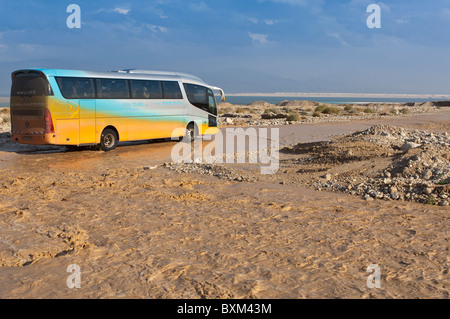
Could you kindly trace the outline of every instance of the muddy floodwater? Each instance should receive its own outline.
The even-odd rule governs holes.
[[[3,135],[0,145],[0,298],[450,298],[449,207],[402,200],[366,200],[359,196],[339,192],[319,191],[307,186],[310,179],[320,179],[327,169],[301,166],[295,162],[297,154],[280,153],[280,167],[276,174],[261,176],[258,164],[223,164],[233,173],[243,177],[242,181],[212,175],[169,169],[163,164],[171,162],[171,153],[177,141],[158,141],[121,144],[116,150],[107,153],[85,148],[75,150],[64,147],[19,145],[9,142]],[[281,148],[290,145],[330,140],[334,137],[367,129],[378,124],[428,131],[440,134],[450,131],[450,111],[438,113],[346,122],[279,126]],[[333,173],[342,174],[359,164],[360,171],[381,169],[390,164],[391,156],[381,154],[357,163],[353,162],[335,166]],[[77,265],[81,271],[80,288],[68,288],[69,265]],[[378,289],[368,285],[370,265],[378,265],[381,275],[381,285]]]

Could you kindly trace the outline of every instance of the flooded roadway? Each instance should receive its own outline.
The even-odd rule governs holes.
[[[159,165],[172,161],[171,154],[172,150],[178,141],[165,140],[163,141],[150,141],[121,143],[113,152],[103,152],[84,147],[73,149],[61,146],[39,146],[23,145],[7,142],[0,146],[0,169],[9,169],[21,172],[25,170],[42,171],[44,172],[49,169],[55,169],[64,171],[73,170],[79,170],[95,172],[99,170],[120,168],[125,167],[130,168]],[[279,146],[328,140],[332,137],[366,129],[376,124],[386,124],[406,127],[412,129],[425,129],[438,132],[448,131],[450,124],[450,112],[429,114],[419,114],[403,117],[337,122],[332,122],[316,124],[308,124],[277,126],[279,130]],[[227,128],[221,128],[224,137],[228,136]],[[203,149],[211,141],[203,141]]]
[[[153,170],[142,170],[144,166],[151,167],[170,161],[176,141],[125,143],[110,153],[85,149],[74,151],[65,147],[20,145],[7,141],[5,132],[0,135],[0,232],[0,298],[146,298],[159,299],[196,298],[200,299],[343,298],[449,298],[448,258],[448,208],[403,201],[366,200],[348,194],[316,191],[297,184],[273,182],[290,176],[282,171],[272,180],[249,182],[236,182],[200,174],[195,176],[159,167]],[[280,145],[322,140],[381,124],[449,132],[450,113],[307,125],[280,126]],[[367,289],[367,265],[381,265],[383,282],[380,289]],[[67,265],[79,264],[82,274],[82,289],[67,289]],[[292,179],[302,175],[294,172]]]

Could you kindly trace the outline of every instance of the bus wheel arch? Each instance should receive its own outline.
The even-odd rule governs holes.
[[[116,128],[112,126],[108,126],[103,129],[100,140],[100,149],[106,152],[106,151],[110,151],[114,150],[117,146],[119,141],[119,134]]]
[[[189,122],[186,128],[186,135],[187,141],[193,142],[198,136],[199,134],[199,130],[197,125],[194,121],[190,121],[192,122]]]

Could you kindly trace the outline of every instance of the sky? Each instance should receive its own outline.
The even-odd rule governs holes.
[[[0,0],[0,95],[8,96],[10,88],[10,75],[12,71],[25,68],[58,68],[103,71],[134,68],[139,69],[177,71],[197,75],[211,85],[222,87],[227,93],[270,92],[325,92],[405,94],[450,94],[450,0],[417,1],[389,0],[378,2],[371,0],[256,0],[190,1],[176,0],[130,1],[98,0],[94,1],[34,0]],[[373,12],[366,12],[370,4],[377,4],[380,9],[381,28],[369,28],[366,22]],[[71,3],[80,7],[81,28],[69,28],[67,22],[73,12],[66,10]]]

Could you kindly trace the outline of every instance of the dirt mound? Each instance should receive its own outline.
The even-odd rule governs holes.
[[[362,131],[340,138],[328,143],[317,143],[313,145],[298,145],[284,150],[299,154],[308,154],[308,158],[301,160],[305,163],[323,163],[337,165],[344,165],[349,162],[355,162],[385,157],[389,160],[385,166],[374,171],[370,169],[370,165],[360,165],[357,171],[336,173],[333,179],[329,175],[326,181],[315,181],[310,184],[315,188],[342,191],[363,196],[367,200],[379,199],[394,200],[408,200],[444,206],[449,205],[450,159],[450,138],[447,133],[435,134],[425,131],[411,130],[384,125],[378,125]]]
[[[317,102],[315,102],[303,100],[295,100],[291,101],[289,100],[285,100],[276,104],[276,106],[288,107],[292,107],[309,108],[318,106],[320,104]]]
[[[360,161],[380,157],[389,156],[390,152],[388,149],[366,141],[357,141],[350,143],[344,140],[345,141],[331,142],[322,142],[302,144],[298,144],[294,146],[285,147],[281,151],[286,153],[297,154],[308,154],[310,155],[304,162],[323,164],[341,164],[356,161]]]
[[[246,105],[249,105],[247,106],[260,107],[269,107],[273,106],[273,105],[265,101],[255,101]]]

